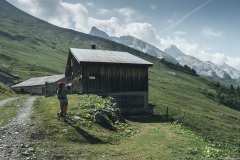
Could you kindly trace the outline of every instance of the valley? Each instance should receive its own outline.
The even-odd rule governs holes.
[[[130,133],[131,137],[105,128],[97,124],[88,125],[88,123],[77,123],[73,122],[67,123],[57,120],[56,115],[59,109],[59,102],[55,96],[49,97],[40,96],[38,97],[32,97],[28,95],[19,95],[13,92],[9,86],[0,83],[0,98],[1,102],[10,98],[18,98],[0,105],[0,111],[2,119],[0,125],[0,137],[3,139],[9,124],[16,124],[16,118],[24,107],[29,106],[25,104],[30,99],[32,113],[28,116],[31,122],[30,127],[34,127],[34,134],[23,137],[26,142],[31,142],[30,147],[35,150],[27,155],[20,155],[21,158],[52,159],[167,159],[205,159],[210,158],[231,159],[236,159],[240,157],[240,114],[239,110],[233,109],[209,94],[217,94],[217,89],[209,85],[210,81],[206,77],[190,74],[166,65],[159,58],[160,54],[169,56],[171,60],[176,62],[174,55],[170,55],[162,51],[156,52],[152,55],[114,41],[96,36],[58,27],[36,18],[14,7],[4,0],[0,0],[0,69],[12,74],[21,77],[17,82],[21,81],[34,77],[51,75],[64,73],[66,68],[68,51],[70,47],[90,49],[92,44],[96,45],[97,49],[121,51],[128,52],[154,64],[149,69],[149,84],[148,88],[149,92],[148,102],[153,106],[153,115],[134,117],[123,117],[129,126],[134,129],[134,133],[126,127],[124,133]],[[233,81],[235,89],[239,83],[236,78],[238,74],[233,70],[232,75],[225,71],[220,71],[226,79],[219,77],[217,79],[228,88]],[[74,95],[69,95],[70,104],[69,109],[76,107],[83,98],[84,95]],[[180,53],[179,58],[183,59],[188,58],[184,53]],[[0,141],[0,147],[7,147],[4,143],[8,141]],[[74,112],[72,116],[78,117],[78,112]],[[19,150],[19,153],[23,152],[29,148]],[[146,47],[142,40],[141,42],[142,46]],[[24,126],[19,124],[16,128]],[[91,99],[85,99],[90,103]],[[14,154],[18,152],[14,150]]]

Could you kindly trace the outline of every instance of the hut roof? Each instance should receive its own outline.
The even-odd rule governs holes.
[[[8,73],[7,72],[0,69],[0,77],[4,77],[11,78],[13,79],[14,77],[15,76]]]
[[[102,50],[88,49],[84,49],[70,48],[70,51],[77,60],[78,62],[97,63],[107,63],[130,64],[134,64],[152,66],[153,64],[149,62],[131,54],[127,52],[114,51]]]
[[[37,86],[46,84],[44,83],[46,82],[53,83],[58,81],[64,78],[66,76],[63,74],[59,75],[55,75],[51,76],[40,77],[32,78],[17,84],[11,87],[14,87],[12,88],[18,87],[33,86]]]

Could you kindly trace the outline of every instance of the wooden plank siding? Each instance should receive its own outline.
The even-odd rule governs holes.
[[[82,93],[86,93],[90,92],[92,93],[107,92],[119,92],[140,91],[147,91],[148,89],[148,68],[144,67],[128,66],[124,66],[102,65],[92,65],[88,66],[86,65],[82,66]]]
[[[117,107],[120,108],[122,115],[140,115],[145,114],[149,112],[148,105],[148,92],[123,92],[119,93],[104,93],[100,94],[100,95],[105,97],[110,96],[114,98],[117,104]]]
[[[78,78],[78,83],[73,84],[72,89],[74,91],[81,94],[95,94],[100,95],[104,97],[110,96],[115,98],[117,105],[120,109],[123,115],[134,115],[145,114],[149,112],[148,105],[148,71],[149,65],[139,64],[112,63],[92,62],[83,62],[75,58],[73,54],[69,51],[65,75],[71,81]]]

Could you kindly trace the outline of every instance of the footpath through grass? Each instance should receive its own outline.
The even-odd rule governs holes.
[[[2,127],[6,125],[14,116],[16,116],[19,109],[20,106],[21,108],[22,101],[25,99],[23,98],[20,100],[15,100],[11,102],[9,102],[2,106],[0,106],[0,127]],[[2,83],[0,83],[0,101],[5,99],[8,98],[12,97],[16,97],[17,95],[11,88],[6,85]]]
[[[174,159],[197,159],[215,157],[233,157],[237,155],[228,148],[222,149],[204,140],[192,132],[186,129],[179,124],[164,122],[160,116],[150,117],[128,118],[127,123],[138,132],[129,137],[127,137],[119,133],[105,128],[95,123],[89,126],[82,123],[67,123],[57,120],[56,115],[59,110],[59,103],[56,97],[40,97],[36,102],[34,108],[34,113],[32,116],[32,120],[36,121],[38,130],[37,134],[35,137],[37,142],[35,146],[37,149],[36,156],[41,159],[112,159],[164,159],[169,160]],[[80,103],[78,102],[82,100],[88,101],[85,95],[69,95],[69,101],[70,105],[69,110]],[[39,149],[42,152],[38,152]]]
[[[16,116],[19,110],[23,105],[23,104],[26,99],[26,97],[21,97],[20,99],[20,97],[16,99],[10,102],[9,102],[2,106],[0,106],[0,127],[2,127],[8,124],[10,120]]]

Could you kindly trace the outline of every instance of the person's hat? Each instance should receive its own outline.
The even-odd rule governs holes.
[[[58,82],[58,85],[59,87],[65,85],[65,83],[63,82]]]

